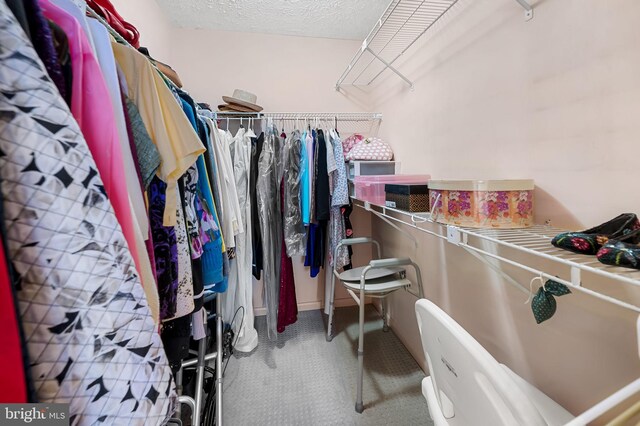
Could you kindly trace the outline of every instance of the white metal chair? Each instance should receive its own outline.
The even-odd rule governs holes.
[[[423,347],[431,376],[422,380],[422,392],[427,401],[430,414],[436,426],[465,426],[469,425],[506,426],[518,425],[523,426],[563,425],[574,417],[557,403],[496,360],[463,328],[441,309],[433,303],[425,299],[416,301],[416,314]]]
[[[363,244],[374,244],[377,249],[378,258],[369,262],[369,264],[339,273],[334,266],[331,282],[329,318],[327,328],[327,341],[332,341],[334,310],[335,284],[336,277],[342,282],[347,291],[359,306],[358,374],[357,393],[355,409],[358,413],[362,413],[364,409],[362,394],[363,382],[364,338],[364,319],[365,297],[382,298],[383,331],[388,331],[388,327],[386,315],[386,296],[397,290],[404,289],[421,298],[423,297],[422,279],[419,267],[410,258],[396,258],[380,259],[381,255],[380,244],[369,236],[342,240],[335,249],[334,256],[335,260],[341,247]],[[404,266],[412,266],[416,271],[418,295],[409,290],[412,284],[406,277]]]

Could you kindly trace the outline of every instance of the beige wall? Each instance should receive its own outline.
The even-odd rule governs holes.
[[[154,0],[110,0],[123,19],[132,24],[137,28],[140,33],[140,45],[148,48],[152,57],[163,62],[171,62],[172,40],[172,28],[170,23],[166,16]]]
[[[365,111],[368,106],[362,96],[345,97],[334,89],[335,81],[359,44],[354,41],[271,35],[250,33],[182,29],[174,30],[172,42],[175,47],[173,51],[172,65],[179,73],[189,91],[198,99],[208,102],[214,107],[221,103],[223,95],[230,96],[235,88],[245,89],[256,94],[260,105],[267,111]]]
[[[541,0],[536,3],[534,20],[525,23],[522,10],[514,0],[479,1],[461,0],[446,20],[407,53],[397,67],[416,83],[414,92],[389,71],[371,92],[373,109],[384,113],[381,135],[391,143],[406,173],[429,173],[435,178],[533,178],[536,182],[536,216],[539,223],[549,220],[555,225],[578,229],[597,224],[625,211],[640,212],[640,192],[634,186],[640,175],[638,167],[640,123],[640,25],[640,2],[633,0]],[[541,325],[536,325],[529,306],[523,304],[526,297],[461,249],[420,233],[418,254],[412,250],[408,240],[379,220],[374,220],[374,234],[382,240],[386,256],[412,255],[422,266],[426,295],[447,311],[500,360],[577,414],[640,375],[634,315],[579,293],[561,298],[555,318]],[[391,296],[390,307],[393,328],[418,361],[424,363],[411,296],[399,293]],[[639,291],[608,281],[599,288],[638,301]],[[531,276],[510,270],[523,285],[528,287]],[[592,284],[592,276],[582,279]]]

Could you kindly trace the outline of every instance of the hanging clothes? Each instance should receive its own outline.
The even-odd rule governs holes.
[[[310,223],[307,228],[307,246],[304,265],[309,267],[310,278],[314,278],[320,273],[320,267],[315,263],[316,255],[317,243],[316,239],[321,235],[322,231],[317,223]],[[307,145],[307,152],[312,154],[307,156],[310,181],[308,182],[309,192],[309,218],[313,221],[313,212],[315,209],[315,201],[314,190],[317,168],[316,164],[317,160],[316,143],[314,135],[315,131],[309,131],[307,137],[307,141],[311,140],[311,146]]]
[[[302,163],[302,150],[303,146],[299,130],[294,130],[285,144],[283,156],[284,170],[284,182],[283,191],[284,195],[283,216],[283,229],[286,247],[286,253],[289,257],[298,256],[304,256],[306,248],[306,232],[303,221],[301,193],[303,179],[301,167]]]
[[[345,221],[342,212],[342,207],[349,204],[348,183],[346,166],[343,152],[342,143],[336,131],[332,129],[329,132],[329,137],[332,142],[334,161],[336,169],[332,176],[333,188],[333,194],[331,195],[330,228],[329,236],[330,242],[329,247],[330,265],[338,269],[342,268],[350,263],[350,258],[347,246],[342,246],[336,258],[334,260],[335,250],[339,242],[347,237],[346,232]]]
[[[178,206],[176,218],[177,222],[174,228],[176,236],[178,259],[178,284],[176,292],[176,309],[174,314],[171,319],[185,316],[191,314],[194,308],[193,289],[193,282],[190,245],[186,225],[186,221],[182,204],[183,197],[178,187],[178,192],[176,193]]]
[[[57,65],[54,65],[50,65],[54,73],[58,73],[57,66],[59,66],[60,77],[55,74],[49,74],[55,83],[68,106],[71,107],[71,102],[73,90],[73,73],[68,38],[65,32],[56,24],[52,21],[47,21],[53,40],[54,49],[57,56]],[[48,73],[52,72],[48,65]],[[33,2],[34,0],[28,0]]]
[[[235,248],[235,237],[239,231],[239,210],[240,210],[234,183],[235,181],[228,145],[226,132],[218,128],[215,122],[209,120],[209,125],[211,129],[211,143],[218,176],[217,183],[221,198],[219,208],[222,234],[224,238],[225,244],[227,250]]]
[[[103,25],[94,19],[89,19],[88,25],[91,31],[96,49],[98,62],[108,90],[114,115],[114,119],[123,158],[123,170],[134,215],[142,235],[147,235],[149,230],[149,222],[143,195],[138,179],[129,142],[124,113],[120,85],[115,61],[108,31]]]
[[[326,144],[323,131],[319,129],[313,131],[314,141],[313,151],[314,173],[314,179],[312,187],[311,219],[317,221],[309,226],[309,234],[307,246],[307,255],[305,261],[305,266],[310,266],[310,277],[315,277],[319,274],[320,268],[324,267],[324,262],[326,247],[326,234],[327,224],[330,217],[330,206],[329,180],[327,168],[327,159]]]
[[[270,339],[276,339],[277,333],[277,315],[279,302],[280,264],[280,254],[282,239],[282,235],[279,196],[278,167],[279,150],[280,144],[277,129],[273,124],[269,124],[267,130],[259,162],[258,175],[256,190],[263,250],[263,269],[264,299],[267,310],[267,331]]]
[[[94,40],[88,24],[88,19],[86,15],[86,4],[84,1],[64,0],[48,0],[48,1],[67,13],[74,18],[74,19],[80,26],[94,54],[97,52]]]
[[[313,144],[308,132],[306,130],[302,133],[301,140],[301,192],[301,207],[303,223],[308,226],[311,222],[311,217],[310,213],[311,205],[311,188],[312,176],[313,176],[311,168],[313,164],[313,152],[312,148]]]
[[[55,84],[62,97],[70,103],[70,92],[67,97],[66,84],[62,69],[62,64],[65,58],[61,58],[55,48],[54,37],[49,23],[44,17],[40,8],[37,3],[37,0],[10,0],[8,5],[18,19],[26,34],[30,39],[38,55],[44,64],[48,74]],[[66,44],[68,57],[68,41]],[[67,36],[63,33],[65,40]]]
[[[163,225],[168,226],[175,226],[177,208],[176,201],[177,181],[205,150],[203,146],[181,108],[174,98],[171,91],[146,57],[132,48],[112,42],[112,47],[116,61],[122,70],[125,77],[128,89],[128,96],[137,107],[149,135],[160,153],[161,163],[158,173],[159,177],[167,184],[166,204],[163,216]]]
[[[310,222],[315,224],[318,223],[316,217],[316,189],[318,177],[318,164],[319,146],[317,142],[317,132],[315,129],[310,132],[312,140],[312,160],[310,163],[310,175],[311,179],[310,192]]]
[[[113,207],[134,259],[137,271],[141,271],[141,263],[136,241],[135,230],[125,177],[122,172],[124,166],[120,142],[116,130],[113,108],[103,108],[104,101],[111,99],[95,55],[94,50],[80,24],[73,16],[48,0],[39,0],[45,17],[52,20],[64,30],[69,39],[73,71],[73,92],[71,110],[91,151],[104,184],[101,189],[106,193]]]
[[[258,280],[260,280],[263,267],[263,254],[260,224],[260,218],[257,199],[257,184],[259,163],[259,159],[263,148],[264,138],[264,133],[262,133],[256,138],[251,138],[251,152],[250,185],[250,192],[252,240],[252,274]]]
[[[150,226],[147,234],[144,238],[144,245],[151,269],[154,286],[150,290],[145,286],[145,290],[154,319],[159,323],[159,296],[157,292],[157,278],[155,268],[155,259],[151,231]],[[136,174],[140,188],[144,190],[144,185],[140,165],[140,160],[138,156],[138,152],[136,146],[136,142],[131,121],[128,113],[125,113],[124,116],[131,153],[133,160]],[[123,93],[121,95],[121,100],[123,111],[127,110],[127,101]],[[155,149],[155,147],[144,130],[149,144]]]
[[[173,226],[169,227],[163,225],[163,215],[165,208],[167,195],[166,191],[167,185],[155,175],[148,189],[150,221],[152,233],[157,281],[160,303],[160,320],[174,318],[177,307],[178,277],[178,253],[176,232]]]
[[[237,235],[244,232],[244,224],[242,220],[242,211],[240,204],[236,185],[235,184],[235,177],[234,166],[231,154],[231,145],[235,139],[228,130],[224,131],[219,129],[220,135],[221,149],[222,147],[221,157],[225,167],[225,179],[227,179],[227,185],[229,192],[229,202],[230,206],[229,213],[233,234]]]
[[[202,134],[203,141],[206,145],[210,156],[200,156],[196,164],[198,172],[198,201],[196,209],[200,224],[200,234],[203,244],[201,257],[204,289],[210,292],[222,292],[226,290],[225,267],[226,257],[225,253],[226,249],[221,227],[220,212],[221,204],[216,196],[217,192],[216,186],[212,183],[218,181],[217,171],[215,165],[207,163],[206,158],[211,158],[212,152],[210,148],[212,141],[209,135],[215,131],[211,126],[210,120],[199,130]],[[195,307],[198,308],[198,302]]]
[[[168,363],[129,250],[111,202],[100,188],[104,185],[88,146],[66,104],[51,81],[24,33],[4,3],[0,0],[0,109],[0,175],[8,249],[22,283],[17,296],[31,363],[33,379],[40,403],[67,402],[71,395],[70,421],[75,424],[157,424],[166,421],[176,403],[176,396]]]
[[[250,194],[249,182],[251,162],[251,138],[256,136],[251,129],[240,128],[232,141],[230,149],[240,210],[240,218],[243,224],[247,224],[244,231],[236,236],[236,257],[229,260],[230,268],[228,290],[222,295],[224,320],[231,325],[237,338],[234,348],[240,352],[251,352],[258,345],[258,336],[254,326],[253,301],[252,262],[252,238]],[[241,317],[235,317],[239,308]]]
[[[277,331],[280,333],[284,332],[286,326],[290,325],[296,322],[298,313],[294,274],[293,270],[292,259],[287,255],[285,246],[284,233],[283,236],[281,250],[279,300],[277,319]],[[281,208],[284,212],[284,178],[281,184]]]
[[[317,129],[317,144],[316,148],[317,152],[316,162],[317,166],[316,171],[315,200],[315,217],[318,222],[324,222],[329,220],[330,216],[330,209],[331,199],[329,183],[329,177],[327,159],[327,146],[324,133],[322,129]]]
[[[159,321],[159,305],[156,282],[147,251],[145,242],[150,234],[149,220],[141,185],[137,174],[129,141],[117,71],[109,36],[107,29],[95,19],[91,19],[87,24],[94,41],[98,62],[109,93],[117,134],[123,161],[122,165],[129,197],[133,229],[135,240],[135,247],[129,247],[137,252],[139,271],[155,320]]]
[[[135,152],[139,171],[142,182],[143,188],[147,189],[160,166],[161,162],[161,158],[157,148],[154,144],[144,124],[137,107],[129,98],[125,97],[127,116],[130,122],[132,137],[135,147]],[[126,82],[123,82],[123,88],[126,89]]]

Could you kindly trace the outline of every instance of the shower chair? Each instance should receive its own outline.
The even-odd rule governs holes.
[[[365,297],[380,298],[382,302],[383,331],[388,331],[387,314],[387,305],[386,296],[398,290],[403,289],[420,298],[424,298],[420,268],[409,258],[391,258],[381,259],[381,251],[379,242],[369,237],[358,237],[360,238],[343,239],[336,247],[333,259],[337,259],[337,255],[341,247],[368,244],[373,244],[377,250],[377,258],[370,261],[368,265],[358,267],[340,272],[335,267],[335,260],[332,272],[330,294],[330,305],[326,339],[329,343],[333,337],[334,304],[335,292],[335,283],[336,279],[340,280],[347,291],[359,306],[359,335],[357,356],[358,360],[358,372],[357,393],[355,407],[356,412],[362,413],[364,409],[362,394],[363,389],[364,345],[364,319]],[[417,295],[409,290],[412,283],[406,276],[406,266],[414,267],[418,289]]]

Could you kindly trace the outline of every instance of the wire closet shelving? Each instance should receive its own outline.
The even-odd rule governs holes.
[[[621,299],[588,288],[583,285],[583,275],[586,273],[630,285],[640,290],[640,271],[634,269],[611,266],[602,264],[593,256],[580,255],[551,246],[552,237],[567,230],[545,225],[538,225],[521,229],[485,229],[461,227],[441,224],[435,221],[430,213],[412,213],[355,199],[356,205],[374,214],[388,223],[400,223],[449,242],[475,254],[514,266],[537,276],[559,282],[579,291],[633,311],[640,314],[640,303]],[[553,263],[553,274],[531,266],[527,263],[516,260],[508,254],[490,248],[491,244],[503,249],[509,249]],[[518,288],[527,291],[519,283]]]
[[[336,91],[343,86],[355,86],[370,85],[387,69],[391,70],[413,88],[413,82],[394,67],[394,63],[423,35],[429,31],[459,0],[392,0],[380,18],[369,33],[343,73],[336,83]],[[514,0],[525,9],[525,19],[530,20],[533,16],[533,9],[527,0]]]

